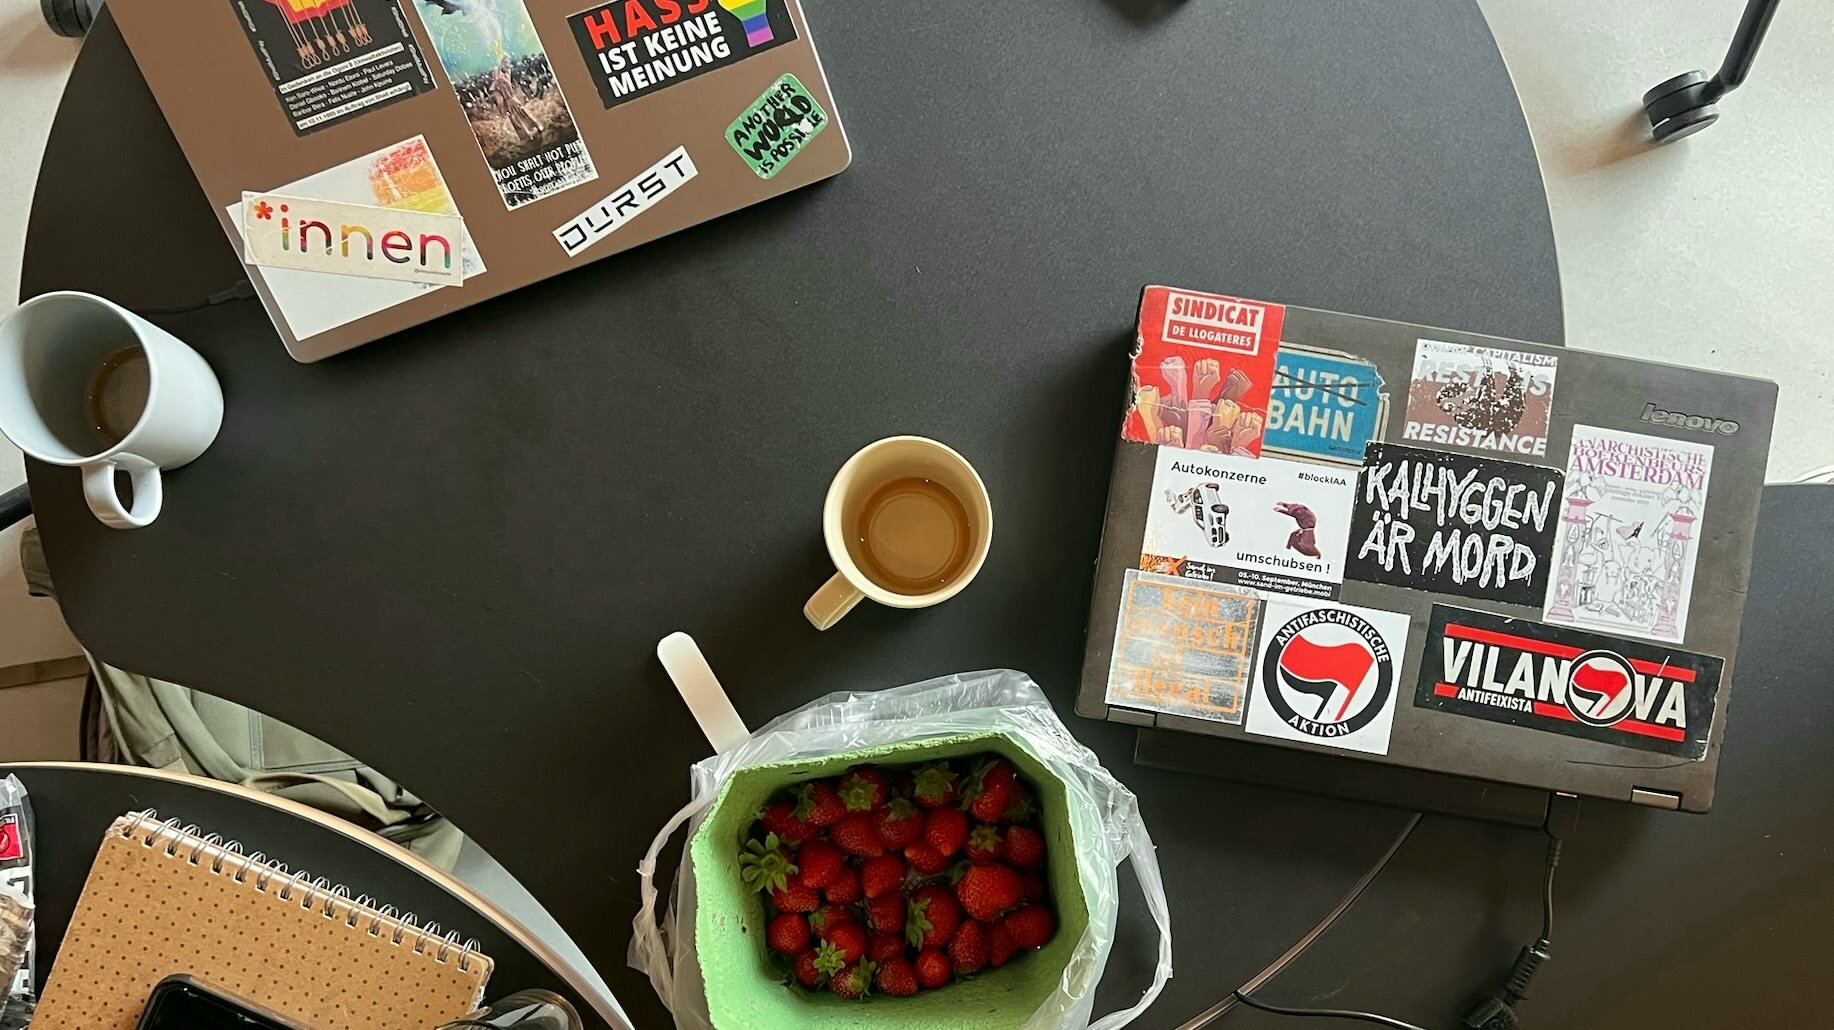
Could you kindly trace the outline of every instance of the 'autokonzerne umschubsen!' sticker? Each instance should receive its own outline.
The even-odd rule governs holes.
[[[1404,614],[1291,598],[1268,598],[1264,620],[1264,628],[1245,728],[1249,733],[1374,754],[1387,754],[1399,689],[1398,679],[1411,619]]]
[[[1723,666],[1722,659],[1649,643],[1619,639],[1435,604],[1423,654],[1415,706],[1694,760],[1704,757],[1712,725]]]

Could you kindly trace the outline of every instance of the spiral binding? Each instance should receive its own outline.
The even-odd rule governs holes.
[[[417,916],[401,913],[392,905],[375,906],[376,899],[364,894],[353,901],[348,888],[323,877],[312,878],[305,870],[291,871],[285,863],[269,862],[261,851],[244,856],[240,843],[217,834],[199,835],[200,827],[173,818],[159,821],[155,810],[130,813],[132,820],[120,834],[148,849],[164,848],[164,854],[246,885],[281,902],[296,903],[305,911],[315,911],[326,919],[341,918],[352,930],[363,926],[371,937],[387,936],[396,947],[408,941],[415,953],[431,956],[436,962],[445,963],[452,954],[460,971],[470,971],[470,958],[483,955],[477,938],[462,938],[458,931],[441,934],[438,922],[421,927]]]

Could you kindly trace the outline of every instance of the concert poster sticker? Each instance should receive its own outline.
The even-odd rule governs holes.
[[[457,98],[505,205],[512,210],[595,179],[597,172],[522,0],[414,0],[417,12]]]
[[[729,143],[756,175],[767,180],[772,178],[828,125],[829,119],[825,111],[794,75],[786,73],[726,128],[726,137]]]
[[[1418,707],[1697,761],[1705,756],[1717,702],[1724,660],[1658,644],[1620,639],[1493,614],[1434,605],[1413,703]]]
[[[1554,565],[1544,616],[1546,621],[1679,643],[1685,634],[1713,453],[1712,446],[1576,424],[1568,457],[1565,497],[1556,539]]]
[[[305,135],[416,94],[431,91],[435,85],[415,39],[395,0],[231,0],[235,13],[296,135]]]
[[[1399,677],[1411,619],[1405,614],[1292,598],[1268,597],[1245,730],[1252,734],[1380,755],[1387,755],[1400,688]]]
[[[1381,390],[1385,384],[1374,363],[1349,354],[1284,344],[1278,350],[1263,439],[1264,451],[1305,459],[1360,466],[1368,444],[1382,438],[1389,411],[1389,396]]]
[[[1105,698],[1110,705],[1232,724],[1241,724],[1251,670],[1253,644],[1263,605],[1256,594],[1213,583],[1187,580],[1131,569],[1126,570]]]
[[[1403,439],[1433,445],[1445,445],[1498,451],[1524,456],[1544,456],[1559,356],[1421,339],[1416,344],[1415,360],[1408,392]]]
[[[1138,316],[1136,347],[1132,364],[1130,404],[1123,423],[1122,439],[1197,451],[1259,458],[1285,309],[1280,305],[1153,285],[1144,289]]]
[[[1564,473],[1557,469],[1395,444],[1371,444],[1358,481],[1345,576],[1350,579],[1540,608],[1546,593]]]
[[[415,213],[454,216],[461,214],[424,137],[415,136],[273,189],[272,194],[309,198],[319,202],[389,209],[404,218],[397,222],[381,211],[382,218],[324,219],[325,231],[291,222],[287,231],[311,244],[321,244],[321,235],[334,235],[335,249],[323,255],[326,261],[350,266],[342,271],[388,263],[370,259],[372,245],[377,258],[389,256],[383,245],[391,228],[407,231],[403,223]],[[447,288],[439,281],[401,281],[371,276],[357,276],[306,267],[258,267],[252,271],[264,282],[278,317],[297,339],[302,340],[408,301],[429,290]],[[454,227],[453,256],[459,263],[459,283],[488,270],[475,244],[464,231],[461,218]],[[259,219],[240,202],[225,207],[231,224],[241,229],[250,223],[278,231],[278,203],[267,219]],[[439,247],[412,237],[412,251],[394,247],[395,255],[420,260],[423,248],[430,264],[445,264]],[[244,233],[244,259],[252,260],[249,234]]]
[[[1271,458],[1252,459],[1159,447],[1155,457],[1156,466],[1141,549],[1141,568],[1186,578],[1233,583],[1239,586],[1319,597],[1336,597],[1343,581],[1355,488],[1355,474],[1347,469]]]
[[[797,39],[786,0],[614,0],[578,12],[566,19],[607,110],[713,71],[726,67]]]

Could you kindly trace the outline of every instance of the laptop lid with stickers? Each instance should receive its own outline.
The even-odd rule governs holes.
[[[1712,802],[1777,388],[1768,381],[1426,327],[1162,287],[1146,288],[1092,604],[1078,712],[1088,716],[1214,738],[1213,748],[1271,747],[1452,776],[1699,811]],[[1218,761],[1190,761],[1197,745],[1169,748],[1155,732],[1154,753],[1242,776],[1263,748]],[[1262,761],[1272,782],[1313,784],[1286,756]]]
[[[849,147],[798,0],[574,0],[204,0],[178,8],[161,0],[115,0],[109,7],[283,341],[296,359],[316,360],[835,174],[849,165]]]

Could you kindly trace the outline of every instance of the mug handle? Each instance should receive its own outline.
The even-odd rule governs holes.
[[[806,602],[803,610],[806,617],[817,630],[826,630],[836,623],[856,606],[864,596],[846,577],[837,572]]]
[[[157,517],[162,507],[162,485],[159,467],[144,459],[122,454],[111,458],[84,465],[82,471],[84,494],[89,507],[98,519],[108,526],[120,529],[145,527]],[[117,465],[129,472],[134,500],[131,511],[123,506],[115,486],[114,477]]]

